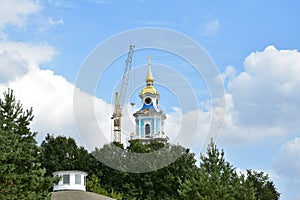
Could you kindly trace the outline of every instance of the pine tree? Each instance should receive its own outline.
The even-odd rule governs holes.
[[[263,173],[264,172],[259,172],[251,170],[247,170],[247,182],[251,182],[256,192],[255,197],[256,200],[268,200],[272,199],[273,200],[277,200],[280,198],[280,194],[276,189],[274,183],[270,180],[268,175]]]
[[[195,171],[194,175],[189,178],[183,183],[181,185],[179,192],[180,196],[185,199],[217,200],[224,199],[231,200],[239,199],[248,200],[254,200],[254,189],[250,182],[246,182],[244,176],[238,176],[235,170],[231,164],[225,161],[224,152],[222,149],[221,153],[212,140],[207,149],[206,155],[201,154],[200,169]]]
[[[24,111],[20,102],[17,102],[13,94],[13,91],[9,89],[7,92],[4,92],[4,98],[0,100],[0,177],[0,199],[42,199],[49,197],[48,190],[52,187],[55,180],[53,177],[44,177],[45,171],[38,162],[39,152],[39,148],[36,143],[35,138],[37,133],[31,132],[29,127],[30,123],[33,119],[32,109]]]

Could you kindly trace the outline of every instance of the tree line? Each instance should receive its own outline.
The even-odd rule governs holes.
[[[221,200],[225,199],[240,200],[276,200],[280,198],[280,194],[267,174],[249,169],[243,174],[237,172],[236,168],[226,161],[224,151],[219,149],[213,141],[208,145],[206,153],[200,155],[200,165],[196,164],[196,155],[186,148],[179,145],[165,144],[155,141],[148,144],[143,144],[136,140],[131,141],[129,146],[125,147],[119,143],[106,144],[102,147],[91,152],[77,145],[73,138],[48,134],[39,146],[35,139],[37,133],[31,131],[29,126],[33,119],[32,109],[24,110],[20,102],[16,100],[12,90],[8,90],[0,100],[0,199],[50,199],[53,185],[58,181],[58,177],[53,177],[53,172],[61,170],[80,170],[88,173],[86,184],[87,190],[93,192],[119,199],[186,199]],[[133,153],[140,153],[159,152],[163,149],[165,154],[161,153],[156,154],[167,160],[169,155],[180,155],[175,161],[163,168],[153,170],[153,163],[142,160],[137,160],[129,155]],[[147,173],[127,173],[130,162],[139,162],[146,163],[144,167],[150,167]],[[112,157],[122,165],[123,171],[110,168],[96,158],[100,157],[109,162]],[[123,158],[132,159],[127,164],[123,162]]]

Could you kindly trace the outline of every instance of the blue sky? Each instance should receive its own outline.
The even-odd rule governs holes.
[[[300,199],[300,194],[297,190],[300,186],[300,127],[299,123],[300,103],[300,52],[300,30],[298,23],[300,2],[295,0],[280,1],[260,0],[244,1],[185,1],[159,1],[137,0],[124,1],[104,0],[82,0],[74,1],[52,0],[35,1],[31,0],[0,0],[0,91],[10,86],[25,106],[34,108],[35,118],[31,128],[39,132],[38,141],[42,140],[47,132],[71,136],[79,140],[73,118],[73,89],[80,68],[92,50],[112,36],[128,30],[147,27],[165,28],[177,31],[191,38],[203,47],[216,65],[224,80],[226,108],[216,107],[226,117],[223,131],[218,141],[219,147],[224,148],[227,159],[236,167],[242,171],[248,168],[264,171],[269,174],[282,194],[282,199]],[[143,70],[147,61],[147,56],[151,54],[153,63],[165,65],[169,69],[173,69],[185,78],[196,92],[198,106],[191,105],[181,113],[181,118],[185,123],[196,115],[201,123],[200,130],[207,130],[213,110],[208,90],[203,79],[196,76],[190,65],[180,58],[166,52],[148,49],[134,52],[133,66],[136,70],[135,79],[129,84],[137,84],[135,91],[130,98],[140,104],[136,94],[143,85]],[[89,128],[99,122],[104,130],[110,130],[110,124],[105,124],[112,111],[112,93],[123,70],[118,69],[126,57],[126,52],[107,68],[107,75],[100,80],[95,94],[83,94],[81,98],[94,98],[97,122],[83,118]],[[162,96],[161,105],[167,113],[169,125],[165,128],[170,131],[178,122],[178,111],[175,107],[180,107],[180,103],[168,88],[177,81],[166,76],[166,87],[157,86]],[[198,153],[201,139],[197,138],[191,148]],[[154,77],[160,77],[159,71],[153,66]],[[188,124],[183,124],[187,131],[189,130]],[[127,126],[128,131],[133,127]]]

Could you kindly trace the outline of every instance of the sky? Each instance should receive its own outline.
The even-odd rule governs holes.
[[[85,144],[86,140],[102,143],[95,133],[100,129],[107,133],[106,138],[110,141],[111,124],[110,119],[113,108],[113,95],[120,82],[129,45],[125,46],[107,48],[105,53],[97,55],[100,60],[105,58],[106,53],[112,51],[120,52],[101,75],[96,83],[94,92],[85,91],[76,84],[82,70],[95,50],[107,41],[127,31],[151,27],[174,31],[191,39],[204,49],[208,57],[212,60],[222,79],[225,106],[220,106],[213,103],[212,94],[204,77],[196,73],[194,67],[181,57],[170,52],[156,49],[141,49],[137,46],[134,55],[126,105],[131,101],[136,102],[136,107],[124,106],[124,112],[129,113],[123,122],[128,133],[133,130],[133,118],[129,115],[140,107],[138,93],[144,86],[144,78],[146,74],[147,56],[151,55],[151,60],[156,86],[161,96],[160,105],[167,115],[165,131],[174,142],[183,142],[186,134],[194,134],[193,144],[189,146],[198,156],[203,150],[203,133],[209,131],[213,115],[225,121],[220,133],[216,138],[218,147],[224,149],[227,160],[241,171],[249,169],[267,172],[281,194],[281,200],[300,199],[300,122],[300,51],[300,29],[297,22],[300,17],[298,10],[300,2],[295,0],[277,1],[266,0],[222,1],[184,1],[131,0],[127,1],[105,0],[80,0],[74,1],[52,0],[0,0],[0,93],[11,87],[25,108],[33,107],[35,118],[31,125],[31,129],[38,132],[37,141],[41,142],[47,133],[70,136],[76,139],[79,144]],[[82,109],[76,110],[75,104],[79,102]],[[199,122],[196,137],[194,126]],[[75,103],[73,94],[77,95]],[[88,109],[93,104],[92,110]],[[81,133],[86,130],[86,135]]]

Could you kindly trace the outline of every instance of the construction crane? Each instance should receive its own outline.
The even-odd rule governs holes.
[[[132,58],[135,46],[134,45],[130,45],[130,47],[127,58],[125,62],[125,70],[123,74],[122,79],[120,90],[119,92],[115,92],[115,98],[114,111],[111,119],[113,119],[113,141],[116,142],[121,142],[121,126],[122,110],[124,103],[127,89],[130,71],[131,68]]]

